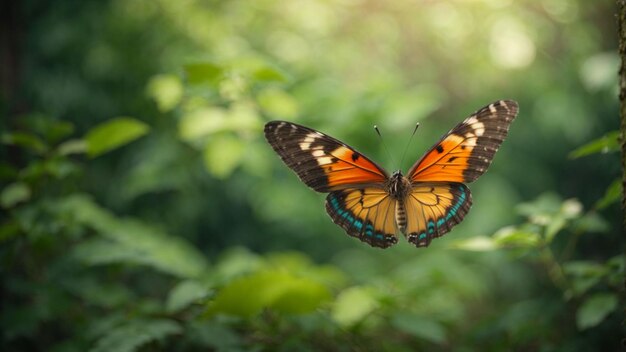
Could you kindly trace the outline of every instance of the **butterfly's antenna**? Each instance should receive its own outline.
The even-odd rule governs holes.
[[[420,125],[419,122],[417,122],[414,129],[409,141],[406,146],[404,151],[402,155],[402,160],[401,158],[400,166],[401,166],[403,162],[409,147],[417,130]]]
[[[378,128],[377,125],[374,125],[374,128],[379,137],[382,144],[389,157],[393,164],[394,163],[395,165],[395,162],[392,155],[386,145]]]

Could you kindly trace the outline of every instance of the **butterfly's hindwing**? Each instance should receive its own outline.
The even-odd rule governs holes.
[[[364,188],[360,189],[349,189],[331,192],[327,197],[326,202],[326,210],[334,222],[340,226],[351,236],[358,238],[372,246],[386,248],[397,243],[395,220],[395,208],[396,202],[385,190],[377,188]]]
[[[356,185],[384,183],[387,177],[386,172],[370,160],[350,147],[333,138],[322,133],[303,126],[283,121],[273,121],[266,124],[265,129],[265,136],[269,143],[287,165],[294,170],[303,182],[318,192],[328,192]]]
[[[418,247],[423,247],[428,246],[433,238],[439,237],[450,231],[454,225],[460,223],[469,210],[472,204],[471,195],[469,188],[461,183],[421,183],[413,186],[412,190],[405,202],[407,216],[407,224],[405,233],[408,240]]]
[[[482,108],[463,121],[450,131],[421,158],[408,172],[408,177],[414,182],[429,182],[436,181],[469,183],[475,180],[484,173],[491,163],[495,153],[507,135],[510,124],[516,116],[518,111],[518,106],[516,102],[508,100],[501,100]]]

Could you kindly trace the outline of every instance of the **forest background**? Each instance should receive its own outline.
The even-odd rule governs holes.
[[[33,1],[6,2],[0,12],[1,39],[0,212],[0,339],[4,351],[315,350],[356,351],[616,350],[624,335],[619,294],[623,291],[624,259],[619,200],[621,192],[618,146],[618,69],[616,7],[614,1],[554,0],[429,0],[167,1],[163,0]],[[347,142],[389,170],[406,169],[440,136],[476,109],[500,98],[519,101],[520,112],[488,173],[471,185],[475,205],[461,225],[423,250],[402,241],[388,250],[374,249],[348,236],[327,217],[323,206],[324,196],[308,189],[284,166],[263,139],[262,126],[271,119],[286,119],[313,127]],[[393,157],[388,156],[371,127],[378,124]],[[422,124],[402,161],[401,156],[416,122]]]

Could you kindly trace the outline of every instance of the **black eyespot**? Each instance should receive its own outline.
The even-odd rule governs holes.
[[[454,160],[458,158],[456,157],[451,157],[448,159],[448,163],[449,161],[450,163],[454,161]]]
[[[353,161],[355,161],[361,156],[356,152],[354,152],[351,157]]]
[[[444,150],[442,146],[441,145],[437,145],[436,149],[438,153],[442,153]]]

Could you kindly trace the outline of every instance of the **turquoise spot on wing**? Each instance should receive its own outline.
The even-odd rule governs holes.
[[[429,235],[430,234],[434,233],[435,227],[435,225],[433,221],[429,221],[427,226],[428,230]]]
[[[427,236],[426,233],[421,233],[418,238],[419,240],[423,240],[426,239]]]
[[[445,218],[446,221],[450,219],[457,214],[457,213],[459,209],[465,202],[466,198],[466,194],[463,189],[461,189],[461,193],[458,200],[455,205],[450,208]]]

